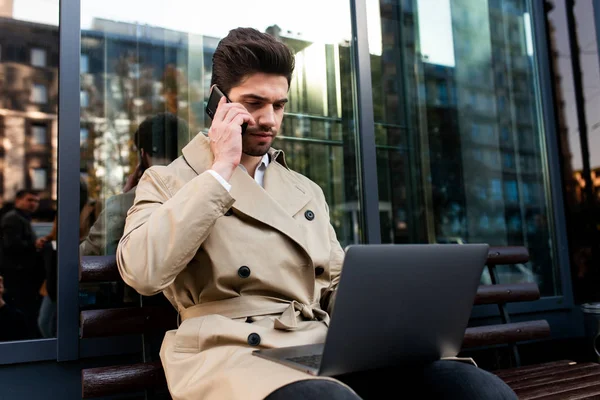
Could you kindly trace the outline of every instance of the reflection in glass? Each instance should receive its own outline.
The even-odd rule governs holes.
[[[196,2],[185,0],[170,2],[155,0],[153,8],[140,1],[110,1],[82,0],[81,15],[81,173],[91,198],[97,202],[95,212],[91,217],[93,222],[80,245],[81,256],[114,254],[123,230],[127,211],[133,202],[137,182],[145,169],[152,165],[164,165],[181,155],[181,149],[197,134],[207,133],[211,122],[204,112],[209,93],[212,70],[212,56],[219,41],[231,29],[249,24],[284,41],[296,54],[296,66],[282,128],[273,146],[286,151],[286,161],[291,168],[307,176],[321,186],[330,205],[332,221],[343,245],[360,241],[361,235],[357,189],[353,96],[350,55],[350,23],[348,3],[339,1],[321,2],[309,0],[291,14],[281,2],[264,1],[260,10],[247,7],[247,3],[236,0],[229,4],[226,16],[219,17],[224,11],[224,7],[203,3],[201,14],[181,12],[199,8]],[[110,285],[86,285],[80,292],[81,306],[89,308],[139,301],[139,296],[129,288]],[[154,128],[146,129],[148,123]]]
[[[42,23],[32,13],[31,18],[25,18],[22,12],[25,8],[34,9],[36,1],[22,0],[17,2],[3,1],[0,5],[0,133],[2,137],[0,144],[0,262],[0,341],[19,340],[54,337],[56,333],[56,248],[57,158],[58,54],[58,1],[51,0],[45,3],[57,6],[53,13],[56,20],[50,25]]]
[[[370,24],[369,30],[381,29],[381,55],[371,54],[382,237],[385,242],[402,243],[469,243],[484,242],[493,245],[524,245],[530,250],[531,262],[500,270],[501,282],[536,281],[544,297],[561,293],[551,246],[551,223],[546,181],[547,170],[537,88],[537,76],[531,29],[530,2],[526,0],[495,0],[483,1],[461,0],[413,0],[398,2],[371,0],[370,13],[381,16],[379,25]]]
[[[562,179],[574,297],[576,303],[594,302],[600,300],[600,270],[598,260],[600,256],[600,198],[600,125],[597,110],[600,106],[600,70],[596,37],[597,28],[594,18],[594,5],[590,2],[575,2],[573,12],[575,27],[574,34],[579,46],[579,50],[572,48],[569,43],[569,30],[567,24],[567,5],[564,0],[551,0],[546,6],[547,32],[550,49],[554,88],[555,108],[562,171]],[[585,104],[582,111],[585,117],[587,128],[586,135],[579,130],[578,111],[575,94],[580,90]],[[581,89],[575,86],[573,66],[571,57],[575,57],[579,60],[581,72]],[[585,156],[583,148],[586,142],[589,156]]]

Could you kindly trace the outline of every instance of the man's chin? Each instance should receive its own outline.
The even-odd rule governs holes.
[[[271,141],[263,143],[251,145],[252,146],[243,146],[242,152],[246,155],[254,157],[261,157],[265,155],[269,150],[271,146]]]
[[[271,146],[265,146],[267,147],[262,147],[258,148],[256,147],[249,149],[243,149],[243,154],[253,157],[261,157],[265,155],[268,151],[270,147]]]

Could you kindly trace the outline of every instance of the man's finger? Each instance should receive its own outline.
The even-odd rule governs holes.
[[[240,114],[238,115],[237,115],[233,122],[236,126],[240,126],[240,133],[241,131],[241,125],[244,123],[254,123],[254,122],[253,118],[250,115]]]
[[[222,121],[225,115],[228,108],[226,105],[228,104],[227,100],[225,96],[222,96],[217,104],[217,108],[213,117],[213,120]]]
[[[245,115],[247,119],[252,117],[251,116],[245,109],[235,108],[234,108],[229,110],[223,122],[227,124],[232,122],[239,115]]]

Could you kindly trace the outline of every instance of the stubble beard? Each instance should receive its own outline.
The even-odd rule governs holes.
[[[242,153],[248,156],[255,157],[262,157],[268,152],[271,147],[274,136],[269,143],[266,142],[262,144],[251,143],[251,137],[249,137],[247,132],[243,138],[242,145]]]

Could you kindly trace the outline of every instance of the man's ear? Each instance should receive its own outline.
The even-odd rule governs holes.
[[[209,94],[209,95],[211,94],[214,88],[215,87],[218,85],[214,84],[210,87]]]

